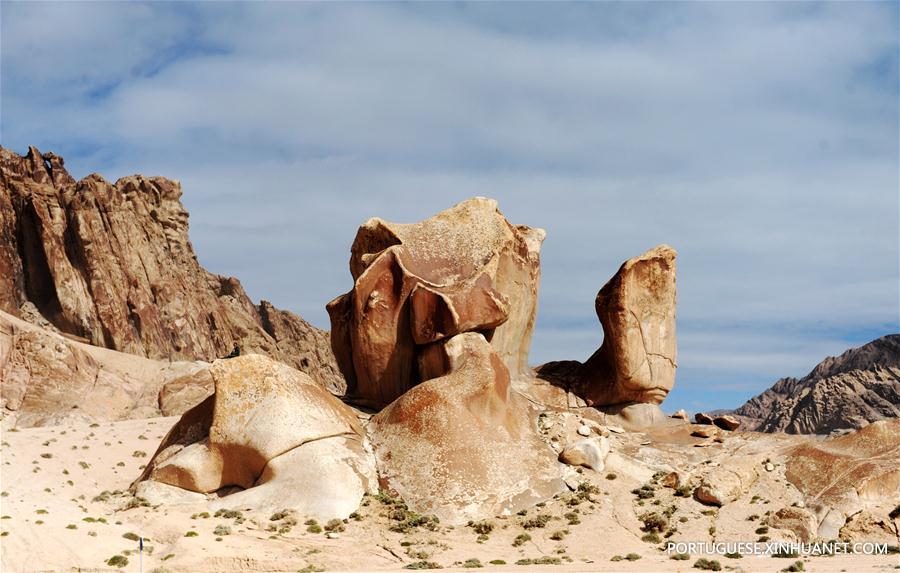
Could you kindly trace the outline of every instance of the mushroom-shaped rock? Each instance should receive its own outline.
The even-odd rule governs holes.
[[[201,493],[210,493],[228,486],[236,486],[245,490],[227,497],[230,504],[245,501],[256,509],[291,507],[317,517],[344,517],[356,509],[363,494],[375,486],[373,459],[365,451],[363,430],[352,410],[303,373],[260,355],[252,354],[216,362],[208,369],[216,389],[214,393],[182,416],[165,438],[138,481],[150,480]]]
[[[539,252],[545,231],[508,223],[493,200],[475,197],[417,224],[395,224],[374,217],[360,227],[351,249],[350,269],[355,283],[352,290],[327,304],[332,326],[332,346],[348,385],[347,395],[364,404],[382,408],[427,377],[418,369],[418,358],[424,347],[464,332],[481,332],[514,377],[528,372],[527,357],[536,312],[539,277]]]
[[[583,364],[571,361],[547,363],[538,369],[538,376],[572,391],[592,406],[607,406],[634,403],[660,404],[674,385],[677,358],[675,318],[676,298],[676,251],[665,245],[660,245],[637,257],[627,260],[597,294],[595,307],[605,335],[601,347]]]
[[[536,432],[536,413],[527,400],[512,390],[508,368],[480,333],[464,333],[439,342],[431,352],[443,355],[432,364],[445,364],[446,373],[417,385],[372,418],[368,429],[373,443],[381,477],[388,487],[396,491],[414,511],[438,516],[443,522],[458,523],[510,513],[534,504],[565,490],[555,453],[542,442]],[[441,370],[434,366],[432,372],[436,374]]]

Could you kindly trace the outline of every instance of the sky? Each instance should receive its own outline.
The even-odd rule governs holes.
[[[76,178],[98,171],[110,181],[135,172],[180,180],[199,262],[211,271],[239,277],[252,298],[269,300],[327,329],[326,302],[351,288],[349,249],[358,225],[373,215],[399,222],[419,221],[472,196],[494,197],[510,222],[546,228],[538,318],[530,362],[587,358],[603,341],[593,297],[625,260],[663,242],[678,250],[678,375],[664,409],[696,410],[736,407],[783,376],[804,376],[820,359],[900,329],[900,161],[898,157],[898,2],[674,3],[370,3],[4,2],[0,4],[0,144],[24,154],[29,144],[61,155]]]

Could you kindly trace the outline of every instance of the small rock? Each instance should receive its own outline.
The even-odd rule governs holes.
[[[805,502],[804,500],[800,500],[795,503],[795,506],[799,508],[804,508],[806,507]]]
[[[713,418],[702,412],[697,412],[694,416],[696,423],[700,424],[709,425],[713,424]]]
[[[723,436],[719,435],[718,435],[713,438],[714,442],[719,443],[724,443],[725,440]]]
[[[665,475],[660,481],[661,485],[668,488],[673,489],[677,489],[681,484],[681,477],[678,472],[673,471]]]
[[[681,409],[670,415],[671,418],[686,420],[685,421],[689,420],[689,418],[688,413],[683,409]]]
[[[691,435],[695,437],[706,438],[710,438],[714,436],[719,432],[713,427],[701,427],[693,430]]]
[[[565,477],[564,482],[570,491],[577,491],[580,481],[574,477]]]
[[[609,441],[602,437],[592,438],[593,439],[582,440],[566,448],[559,456],[558,460],[569,465],[587,467],[596,471],[601,471],[605,465],[605,460],[610,450]]]
[[[775,467],[771,462],[766,462],[764,466],[765,470],[768,472],[774,471]]]
[[[624,434],[625,430],[619,426],[611,425],[607,425],[607,429],[611,432],[619,434]]]
[[[593,431],[598,434],[604,437],[608,437],[610,435],[610,431],[605,427],[599,426],[593,426]]]
[[[586,425],[582,424],[577,429],[578,436],[579,435],[585,437],[590,436],[591,432],[590,428]]]
[[[740,421],[734,417],[725,415],[727,416],[719,416],[714,419],[713,422],[716,426],[728,431],[733,431],[737,429],[740,425]]]
[[[326,534],[326,538],[331,539],[336,539],[340,538],[340,534],[336,532],[327,532]]]

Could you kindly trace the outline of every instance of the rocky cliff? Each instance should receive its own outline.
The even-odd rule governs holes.
[[[874,421],[900,417],[900,334],[893,334],[875,340],[861,347],[848,350],[839,356],[826,358],[802,379],[790,378],[780,379],[769,389],[750,400],[733,413],[743,417],[747,428],[767,432],[782,432],[802,434],[827,434],[837,430],[861,428]]]
[[[172,360],[210,360],[230,354],[234,349],[265,354],[309,374],[334,393],[343,393],[345,385],[332,354],[328,335],[288,311],[279,310],[266,301],[255,306],[237,279],[213,274],[201,268],[188,237],[188,214],[181,203],[181,184],[162,177],[128,176],[111,184],[95,173],[77,182],[66,171],[62,157],[31,148],[24,157],[0,147],[0,310],[95,345],[150,358]]]

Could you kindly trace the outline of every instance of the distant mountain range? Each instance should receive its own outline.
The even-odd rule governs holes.
[[[900,417],[900,334],[892,334],[877,339],[860,347],[851,349],[836,357],[828,357],[820,363],[804,378],[781,378],[769,389],[748,401],[731,413],[741,417],[744,429],[766,432],[783,432],[795,434],[827,434],[844,429],[858,429],[878,420]]]

